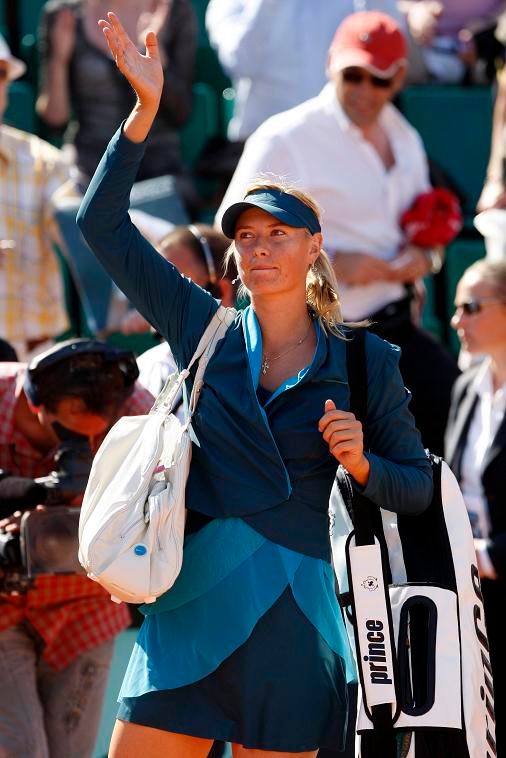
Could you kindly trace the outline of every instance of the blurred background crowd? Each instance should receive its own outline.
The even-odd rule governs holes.
[[[130,32],[139,41],[148,26],[159,31],[168,74],[159,114],[133,196],[133,207],[139,210],[138,221],[157,243],[171,226],[191,222],[211,224],[243,149],[244,142],[267,118],[317,95],[325,83],[327,52],[337,26],[347,14],[364,8],[381,10],[394,16],[406,33],[409,44],[409,66],[405,83],[394,103],[419,132],[428,155],[432,185],[449,187],[459,197],[464,215],[463,229],[447,251],[441,272],[425,280],[426,291],[421,324],[456,353],[458,343],[449,325],[457,279],[469,264],[485,255],[484,233],[495,242],[502,233],[502,214],[490,214],[473,223],[477,211],[503,205],[503,129],[506,106],[500,83],[506,37],[506,18],[501,0],[457,2],[408,1],[275,2],[267,0],[135,0],[117,0],[109,4],[120,11]],[[0,25],[5,49],[25,65],[3,82],[5,106],[3,123],[48,141],[58,152],[39,144],[40,162],[9,180],[38,195],[20,204],[19,219],[4,217],[1,230],[3,271],[13,282],[5,285],[11,316],[1,315],[0,332],[25,358],[35,346],[55,337],[120,332],[134,328],[121,322],[128,305],[88,258],[73,224],[73,213],[110,137],[130,107],[133,96],[109,59],[95,22],[105,6],[97,0],[21,0],[15,4],[0,0]],[[43,260],[28,252],[38,235],[21,205],[44,204],[43,234],[51,251]],[[20,272],[8,271],[8,261],[23,258],[27,266],[20,282]],[[138,352],[153,344],[149,335],[128,341]],[[489,166],[494,101],[497,95],[493,149]],[[34,177],[38,165],[44,178]],[[8,153],[5,135],[1,147]],[[110,338],[124,342],[116,333]]]
[[[212,223],[246,140],[267,118],[318,94],[326,80],[326,56],[337,26],[347,14],[364,8],[382,10],[395,17],[408,36],[409,64],[405,85],[396,98],[396,105],[420,134],[429,158],[432,185],[449,187],[459,196],[464,214],[463,230],[447,251],[442,271],[426,280],[425,304],[421,316],[423,325],[455,353],[458,343],[449,326],[456,283],[464,268],[486,252],[481,231],[495,238],[502,233],[502,214],[489,214],[474,226],[475,211],[503,204],[503,122],[506,117],[506,103],[498,83],[503,64],[506,21],[501,0],[454,2],[405,1],[277,2],[266,0],[159,0],[116,1],[111,4],[120,11],[134,37],[140,40],[147,26],[159,30],[168,73],[161,106],[133,199],[134,207],[169,224]],[[35,345],[55,336],[120,332],[122,313],[128,306],[83,251],[73,223],[73,213],[110,137],[130,107],[133,95],[112,67],[95,22],[105,6],[93,0],[21,0],[16,3],[0,0],[0,30],[13,55],[24,63],[23,70],[13,72],[4,84],[6,105],[3,123],[44,139],[61,152],[41,148],[40,168],[45,178],[17,175],[18,186],[38,185],[37,198],[23,204],[42,203],[48,216],[43,231],[51,251],[41,264],[25,249],[33,246],[36,233],[27,220],[27,208],[19,211],[23,219],[4,218],[1,231],[4,275],[18,277],[20,272],[7,272],[9,258],[27,258],[23,281],[8,283],[11,315],[14,296],[22,318],[1,316],[0,331],[24,358]],[[143,216],[156,242],[169,228]],[[492,158],[489,166],[494,101],[498,90]],[[151,344],[149,336],[131,343],[138,352]]]
[[[57,342],[77,337],[96,338],[136,353],[142,385],[154,396],[174,366],[168,349],[113,284],[84,243],[74,220],[80,201],[109,140],[134,103],[134,95],[118,73],[95,21],[108,10],[117,11],[130,36],[142,45],[147,28],[157,30],[166,77],[160,108],[131,198],[134,221],[169,261],[227,305],[239,305],[234,271],[223,269],[227,240],[213,226],[223,207],[240,198],[246,184],[264,171],[293,177],[323,205],[325,238],[343,289],[345,318],[374,317],[378,333],[403,347],[405,383],[414,391],[413,411],[427,447],[443,455],[446,430],[448,459],[459,476],[473,517],[482,578],[501,581],[503,520],[495,521],[493,506],[505,488],[491,468],[505,451],[506,311],[506,2],[500,0],[113,0],[0,0],[0,360],[25,362]],[[362,169],[344,154],[335,168],[312,162],[310,126],[306,143],[301,125],[320,113],[316,138],[329,139],[325,119],[335,99],[326,82],[342,75],[337,101],[379,155],[391,179],[376,189],[386,194],[383,208],[354,179]],[[406,58],[391,51],[393,70],[381,62],[381,41],[366,75],[356,60],[328,59],[330,45],[351,46],[345,39],[333,43],[337,27],[350,15],[364,10],[385,12],[396,20],[407,42]],[[459,202],[461,219],[449,242],[422,245],[426,257],[414,255],[405,229],[399,232],[400,214],[430,187],[448,189]],[[394,106],[384,125],[394,152],[355,114],[348,88],[370,86],[382,98],[377,113]],[[114,710],[114,692],[131,638],[123,636],[117,644],[106,706],[109,722],[101,730],[96,755],[104,754]],[[375,235],[404,252],[393,267],[384,248],[374,249]],[[342,113],[337,120],[344,140],[352,139]],[[363,204],[342,202],[348,191]],[[386,226],[395,209],[395,233]],[[309,167],[298,159],[307,150]]]

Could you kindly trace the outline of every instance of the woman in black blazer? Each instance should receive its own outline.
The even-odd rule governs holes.
[[[481,260],[466,270],[457,287],[452,325],[456,330],[463,347],[473,356],[484,356],[481,360],[461,375],[454,386],[446,436],[446,459],[456,475],[462,490],[472,525],[482,586],[494,681],[496,717],[498,740],[498,755],[506,755],[506,733],[503,726],[506,715],[506,658],[504,654],[504,606],[506,602],[506,260],[495,262]]]

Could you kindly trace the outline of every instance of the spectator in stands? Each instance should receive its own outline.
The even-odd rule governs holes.
[[[480,260],[466,270],[457,287],[455,301],[455,313],[452,322],[464,349],[477,356],[485,356],[484,360],[463,373],[455,384],[446,439],[446,457],[459,481],[472,525],[485,608],[493,674],[496,717],[497,756],[506,754],[506,739],[504,735],[504,717],[506,713],[506,664],[504,660],[504,627],[502,614],[506,589],[506,427],[506,260],[496,261]]]
[[[209,292],[227,307],[234,306],[235,294],[234,278],[238,275],[232,260],[225,271],[224,255],[231,242],[220,232],[204,224],[177,227],[166,235],[156,246],[164,258],[174,264],[179,272]],[[154,395],[158,394],[169,375],[178,370],[167,341],[162,343],[143,353],[137,360],[140,371],[139,382]],[[149,323],[136,311],[131,311],[123,322],[122,331],[127,334],[149,330]]]
[[[399,223],[400,216],[429,185],[426,156],[419,136],[390,102],[402,85],[406,68],[406,46],[404,36],[393,19],[379,12],[361,12],[348,17],[339,27],[329,53],[329,73],[332,80],[317,97],[270,119],[247,141],[244,152],[217,216],[218,221],[227,207],[242,197],[247,184],[262,172],[271,172],[307,188],[323,209],[324,236],[341,288],[343,315],[346,320],[372,319],[374,331],[403,348],[400,368],[406,383],[413,393],[412,408],[424,444],[436,452],[441,452],[452,384],[458,373],[454,360],[435,340],[415,326],[411,317],[412,284],[440,265],[437,252],[431,249],[406,245]]]
[[[46,125],[60,134],[70,121],[67,137],[75,146],[78,181],[82,189],[86,187],[114,130],[135,101],[135,95],[126,82],[117,75],[115,65],[96,23],[104,8],[102,0],[49,0],[43,10],[39,35],[42,72],[42,88],[37,103],[37,112]],[[178,189],[185,199],[190,200],[193,193],[190,181],[184,172],[178,131],[189,119],[191,112],[193,75],[197,37],[197,19],[190,0],[111,0],[107,8],[120,9],[128,32],[142,47],[147,28],[157,32],[161,41],[161,52],[164,69],[170,68],[170,76],[166,76],[160,107],[139,173],[138,180],[170,174],[178,176]]]
[[[2,685],[0,689],[0,755],[4,758],[27,756],[34,758],[92,756],[100,718],[102,698],[106,686],[114,636],[131,623],[127,606],[114,604],[103,589],[83,575],[39,576],[26,594],[8,594],[3,585],[0,595],[0,660]],[[68,451],[70,435],[89,440],[91,452],[95,452],[106,431],[119,416],[147,413],[153,402],[152,396],[135,381],[137,370],[134,355],[91,340],[72,340],[54,347],[33,359],[29,366],[16,363],[0,364],[0,467],[13,476],[33,478],[48,475],[55,467],[54,454],[65,437]],[[0,502],[4,514],[13,514],[0,522],[0,530],[6,534],[19,530],[19,513],[13,513],[15,500],[7,501],[5,487]],[[8,569],[2,560],[1,580]],[[24,510],[24,499],[18,496],[20,509]]]
[[[235,91],[234,114],[229,124],[228,135],[231,141],[244,141],[270,116],[290,108],[318,94],[325,81],[325,62],[329,46],[338,24],[349,14],[355,10],[356,0],[341,0],[337,3],[326,0],[314,0],[309,3],[304,0],[210,0],[206,14],[206,25],[211,44],[216,50],[223,68],[232,80]],[[369,8],[376,8],[395,14],[396,4],[394,0],[373,0],[364,4]]]
[[[503,52],[504,48],[495,37],[494,32],[498,17],[506,5],[503,0],[402,0],[398,5],[403,9],[411,37],[418,49],[412,47],[410,59],[418,65],[413,65],[410,81],[421,83],[432,81],[447,83],[487,83],[494,80],[496,71],[496,60]]]
[[[59,334],[69,326],[64,303],[64,294],[58,263],[50,241],[55,232],[51,216],[51,196],[68,177],[68,172],[58,150],[35,136],[7,126],[2,123],[8,100],[9,83],[24,74],[25,65],[13,56],[4,39],[0,36],[0,319],[0,336],[9,341],[22,358],[37,345]]]

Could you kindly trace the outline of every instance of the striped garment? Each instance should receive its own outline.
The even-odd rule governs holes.
[[[68,169],[57,149],[33,135],[2,125],[0,129],[0,335],[14,346],[21,358],[26,356],[26,343],[58,335],[69,326],[65,307],[62,280],[57,259],[50,242],[56,235],[56,225],[52,218],[50,200],[56,189],[68,180]]]

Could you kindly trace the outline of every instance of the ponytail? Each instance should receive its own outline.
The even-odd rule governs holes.
[[[318,257],[308,271],[306,279],[306,301],[309,307],[319,320],[323,328],[327,331],[341,337],[343,336],[342,327],[342,314],[337,281],[331,262],[326,252],[322,249]]]

